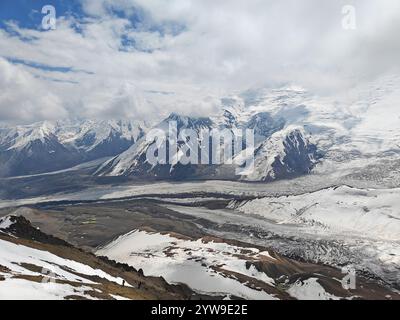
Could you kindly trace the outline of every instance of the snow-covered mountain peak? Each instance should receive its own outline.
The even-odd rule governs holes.
[[[171,113],[168,117],[161,122],[157,127],[165,131],[167,131],[171,123],[175,122],[177,127],[178,133],[182,129],[191,129],[196,130],[210,128],[214,126],[214,125],[211,119],[207,117],[192,117],[180,115],[176,113]]]
[[[0,175],[24,175],[68,168],[83,162],[105,157],[115,156],[126,150],[143,136],[148,127],[145,122],[130,120],[105,120],[101,121],[93,120],[64,120],[54,122],[46,121],[28,125],[0,128]]]
[[[125,120],[107,120],[99,121],[87,120],[82,122],[80,126],[66,129],[64,128],[60,129],[60,140],[63,144],[70,145],[80,150],[91,151],[106,141],[116,138],[125,140],[132,143],[138,140],[147,130],[147,126],[144,122]]]
[[[16,149],[20,150],[25,148],[35,141],[43,144],[47,141],[51,139],[55,133],[56,127],[53,123],[46,121],[42,122],[27,126],[19,126],[10,130],[3,138],[2,145],[6,145],[8,150]]]

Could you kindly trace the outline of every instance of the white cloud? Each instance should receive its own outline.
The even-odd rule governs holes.
[[[0,97],[0,120],[12,122],[32,122],[38,119],[55,119],[67,116],[67,111],[63,108],[62,103],[58,96],[54,94],[47,88],[45,83],[35,78],[29,73],[23,70],[19,67],[11,64],[0,57],[0,86],[1,90]]]
[[[353,83],[373,78],[386,72],[399,72],[398,56],[400,49],[400,40],[398,36],[400,4],[397,0],[354,0],[350,2],[356,7],[357,30],[347,31],[342,28],[342,6],[350,1],[292,0],[275,1],[267,0],[196,1],[192,0],[103,0],[95,1],[83,0],[83,8],[89,16],[80,22],[70,17],[57,19],[57,30],[46,32],[22,29],[15,25],[10,26],[24,38],[33,38],[29,42],[0,30],[1,56],[18,58],[48,65],[69,67],[86,72],[51,72],[24,67],[24,71],[47,79],[57,78],[67,82],[51,83],[46,87],[63,108],[73,115],[104,117],[118,116],[161,117],[172,111],[198,115],[204,115],[216,110],[219,97],[231,92],[249,88],[291,82],[325,92],[345,88]],[[132,16],[139,16],[142,20],[133,27]],[[125,12],[125,17],[114,15],[112,9]],[[80,34],[72,27],[78,23],[81,30]],[[161,94],[156,92],[167,92],[171,94]],[[35,113],[39,119],[42,113]]]

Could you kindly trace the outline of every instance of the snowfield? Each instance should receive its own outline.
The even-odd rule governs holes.
[[[123,279],[114,277],[100,270],[97,270],[78,262],[72,260],[64,259],[46,251],[39,250],[2,240],[0,240],[0,266],[10,271],[4,272],[0,270],[0,275],[6,279],[0,282],[0,300],[9,299],[63,299],[69,295],[81,296],[90,299],[94,299],[89,295],[85,295],[84,291],[92,289],[86,285],[96,284],[82,276],[96,276],[118,284],[122,284]],[[27,277],[45,277],[42,282],[29,281]],[[77,284],[77,287],[67,284],[55,283],[56,280],[73,282]],[[31,271],[38,268],[41,272],[35,271]]]
[[[258,271],[253,264],[247,265],[249,261],[267,261],[279,269],[283,262],[271,256],[269,252],[250,247],[238,247],[234,245],[217,241],[213,238],[204,238],[197,240],[186,239],[173,234],[163,234],[140,230],[135,230],[125,235],[121,236],[106,246],[98,250],[96,254],[107,257],[143,270],[145,275],[162,276],[171,283],[185,283],[198,292],[214,295],[239,297],[247,299],[268,300],[279,299],[274,294],[266,293],[265,285],[274,290],[279,287],[281,279],[273,279],[264,272]],[[287,287],[285,295],[297,299],[315,299],[322,300],[339,299],[325,290],[314,277],[304,280],[295,282]],[[278,289],[281,295],[285,293],[282,289]],[[261,282],[264,287],[259,287]]]
[[[84,290],[90,290],[90,288],[84,286],[76,287],[66,284],[62,284],[50,282],[46,283],[38,283],[22,279],[6,278],[5,280],[0,282],[0,300],[62,300],[66,297],[73,295],[93,299],[91,297],[84,294]]]
[[[292,297],[302,300],[339,300],[340,298],[326,292],[322,286],[318,283],[316,278],[311,278],[303,281],[297,281],[288,291]]]
[[[104,256],[122,263],[126,263],[134,267],[143,269],[145,275],[156,276],[162,276],[170,283],[184,283],[199,292],[215,295],[233,295],[247,299],[270,300],[275,298],[263,291],[251,288],[234,279],[226,277],[222,272],[212,269],[221,265],[224,270],[238,272],[261,280],[272,285],[273,279],[253,269],[247,270],[245,266],[245,261],[234,256],[242,252],[241,248],[222,243],[206,242],[201,240],[195,241],[180,239],[167,235],[136,230],[120,237],[105,247],[97,251],[97,255]],[[252,249],[250,254],[256,256],[262,255],[269,257],[268,252],[260,252],[256,249]]]

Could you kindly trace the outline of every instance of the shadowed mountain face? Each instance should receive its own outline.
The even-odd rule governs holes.
[[[183,117],[176,114],[171,115],[155,127],[165,133],[164,138],[162,142],[144,138],[140,140],[132,147],[120,155],[102,165],[97,172],[98,175],[115,176],[132,176],[148,178],[181,180],[188,179],[220,179],[237,180],[268,181],[295,176],[308,173],[316,162],[317,156],[316,146],[311,143],[303,130],[295,127],[284,128],[286,121],[282,118],[276,119],[267,112],[257,113],[252,116],[246,121],[241,120],[240,112],[224,110],[220,119]],[[244,135],[246,129],[253,130],[255,145],[248,145],[244,138],[241,144],[241,148],[232,153],[233,159],[241,156],[248,148],[248,153],[253,155],[255,168],[249,175],[240,175],[235,171],[244,164],[236,163],[231,164],[223,161],[219,163],[213,162],[214,157],[212,143],[220,143],[220,150],[227,150],[237,143],[234,132],[239,129]],[[183,164],[181,160],[175,163],[170,158],[171,143],[187,128],[196,134],[194,138],[201,145],[193,145],[190,141],[177,141],[176,148],[178,157],[185,155],[190,157],[193,151],[198,163]],[[162,152],[166,155],[166,159],[156,164],[148,162],[148,154],[154,150],[157,156]],[[213,139],[212,130],[232,133],[232,139]],[[205,130],[211,132],[208,138],[209,151],[201,146],[207,144],[202,133]],[[209,152],[204,156],[209,160],[205,163],[201,161],[203,152]],[[174,123],[173,131],[169,131],[171,122]]]
[[[309,142],[302,131],[297,129],[281,132],[273,135],[259,146],[255,153],[255,162],[254,171],[246,177],[247,180],[260,181],[272,181],[278,179],[293,178],[300,175],[309,173],[315,164],[319,156],[315,145]]]
[[[70,150],[59,142],[56,136],[50,135],[45,137],[41,140],[37,139],[30,141],[27,145],[22,148],[14,149],[4,149],[0,151],[0,176],[4,176],[23,175],[58,170],[73,166],[77,164],[81,161],[81,154],[75,150]]]

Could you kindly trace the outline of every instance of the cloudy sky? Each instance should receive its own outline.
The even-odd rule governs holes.
[[[203,115],[215,112],[221,97],[251,88],[276,87],[288,84],[296,84],[320,94],[333,94],[363,81],[372,81],[383,74],[399,72],[400,36],[400,0],[232,0],[226,1],[208,0],[0,0],[0,121],[12,123],[26,123],[47,119],[60,119],[69,117],[110,118],[132,117],[140,119],[163,116],[173,111],[194,115]],[[42,26],[42,8],[46,5],[53,5],[56,10],[56,29],[45,31]],[[350,20],[354,15],[343,7],[351,5],[355,8],[355,21]]]

